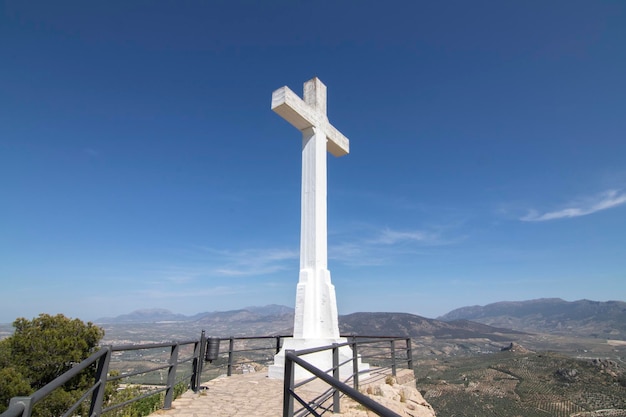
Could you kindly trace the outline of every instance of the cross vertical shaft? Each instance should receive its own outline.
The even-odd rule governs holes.
[[[300,256],[300,268],[327,269],[327,162],[326,158],[327,140],[325,133],[321,127],[312,126],[302,131],[302,173],[301,196],[301,233]],[[326,87],[317,78],[304,83],[304,102],[314,109],[318,114],[326,116]]]
[[[272,109],[299,130],[302,134],[301,232],[300,241],[300,272],[297,286],[293,338],[285,340],[282,351],[275,356],[275,361],[269,371],[270,377],[281,378],[284,370],[284,350],[289,349],[302,349],[344,342],[339,336],[338,314],[335,291],[328,268],[327,253],[327,151],[336,156],[346,155],[349,151],[349,140],[330,124],[326,112],[326,87],[317,77],[304,83],[303,100],[285,86],[272,93]],[[321,369],[328,369],[329,358],[319,356],[314,360]],[[351,357],[350,348],[342,356]]]

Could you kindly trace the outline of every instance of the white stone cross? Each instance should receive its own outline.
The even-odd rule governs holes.
[[[272,93],[272,109],[303,133],[302,156],[301,227],[300,256],[300,276],[297,290],[294,329],[294,338],[316,339],[339,338],[335,295],[334,288],[330,281],[330,273],[327,268],[327,181],[326,154],[327,150],[336,156],[346,155],[349,150],[349,140],[329,123],[326,112],[326,87],[317,77],[304,83],[304,101],[287,87],[280,88]]]
[[[304,100],[300,98],[287,87],[282,87],[272,93],[272,109],[295,127],[302,132],[302,175],[301,208],[300,271],[297,287],[293,338],[285,340],[282,350],[275,357],[274,365],[270,366],[269,376],[273,378],[281,378],[284,371],[284,350],[289,349],[304,349],[345,342],[340,336],[338,325],[338,313],[334,286],[332,285],[327,263],[327,150],[335,156],[343,156],[349,152],[349,140],[329,123],[326,111],[326,86],[316,77],[304,83]],[[331,358],[320,355],[310,359],[318,368],[326,370],[332,365]],[[340,356],[350,358],[352,354],[348,347],[340,349]],[[296,378],[304,377],[296,369]]]
[[[335,156],[343,156],[349,153],[349,140],[328,122],[327,111],[326,87],[318,78],[314,78],[304,83],[304,100],[300,99],[297,95],[286,86],[274,91],[272,95],[272,109],[295,127],[301,131],[313,127],[317,128],[324,132],[328,140],[328,151]]]

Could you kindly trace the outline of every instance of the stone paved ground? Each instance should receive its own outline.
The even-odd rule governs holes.
[[[234,375],[230,377],[222,377],[203,383],[202,386],[209,388],[196,393],[189,391],[174,401],[171,410],[160,410],[154,413],[152,417],[162,416],[179,417],[271,417],[282,417],[283,395],[283,380],[268,379],[267,371],[254,373]],[[302,387],[297,390],[299,395],[309,398],[315,398],[328,387],[321,380],[320,383],[311,387]],[[356,405],[344,397],[341,401],[343,409]],[[372,379],[384,380],[384,375],[378,374],[372,374]],[[362,415],[367,415],[363,410]]]
[[[282,381],[269,379],[266,372],[255,373],[222,377],[203,383],[202,386],[209,388],[196,394],[190,390],[174,401],[171,410],[159,410],[154,414],[159,416],[186,417],[192,417],[209,416],[213,417],[248,416],[280,416],[282,412]]]

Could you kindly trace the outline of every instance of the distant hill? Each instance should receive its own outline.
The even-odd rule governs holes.
[[[174,313],[164,309],[137,310],[131,313],[112,318],[99,319],[95,323],[112,324],[136,324],[178,322],[185,322],[187,327],[204,329],[214,335],[230,336],[259,335],[287,335],[293,332],[294,308],[278,305],[269,305],[261,307],[247,307],[243,309],[217,312],[207,312],[189,316]],[[464,320],[444,321],[426,318],[408,313],[372,313],[363,312],[339,316],[340,333],[370,336],[403,336],[412,337],[431,336],[442,339],[488,338],[493,341],[511,341],[510,335],[521,333],[507,329],[500,329],[480,323]]]
[[[507,341],[511,340],[510,334],[521,334],[521,332],[497,328],[484,324],[463,320],[445,321],[430,319],[407,313],[354,313],[339,317],[340,329],[341,334],[350,334],[370,336],[397,336],[418,337],[431,336],[441,339],[460,339],[485,338],[495,341]]]
[[[188,321],[190,317],[180,314],[173,313],[169,310],[165,309],[153,308],[155,309],[143,309],[134,311],[130,313],[114,317],[105,317],[97,319],[94,323],[151,323],[171,321]]]
[[[246,307],[243,309],[251,312],[259,314],[263,316],[276,315],[294,314],[294,310],[293,308],[282,305],[270,304],[272,305],[261,306],[263,307],[256,306],[252,306]]]
[[[500,302],[482,306],[473,306],[456,309],[436,319],[430,319],[406,313],[355,313],[339,317],[341,334],[412,336],[410,337],[430,336],[442,339],[459,338],[488,338],[494,341],[507,339],[506,335],[510,335],[516,332],[549,333],[576,336],[626,340],[626,303],[621,301],[600,302],[587,300],[570,302],[555,298],[514,302]],[[114,317],[97,319],[95,323],[108,324],[124,324],[186,322],[194,327],[200,327],[222,335],[288,334],[292,331],[294,308],[280,305],[252,306],[237,310],[199,313],[192,316],[177,314],[165,309],[145,309]]]
[[[208,312],[199,313],[192,316],[188,316],[181,314],[176,314],[166,309],[143,309],[134,311],[130,313],[114,317],[105,317],[95,320],[95,323],[109,324],[138,323],[151,323],[179,321],[180,322],[196,322],[200,324],[218,322],[247,322],[261,320],[270,316],[282,316],[289,315],[293,316],[294,309],[286,306],[278,305],[259,306],[248,307],[239,310]]]
[[[557,298],[548,298],[516,302],[501,302],[480,306],[463,307],[452,311],[438,318],[439,320],[450,321],[462,319],[474,321],[492,326],[536,333],[549,333],[575,335],[586,337],[591,337],[626,340],[626,303],[621,301],[612,301],[602,302],[586,300],[581,300],[570,302]]]
[[[288,335],[292,333],[294,314],[294,309],[289,307],[274,305],[260,307],[248,307],[244,309],[221,312],[205,313],[194,321],[194,325],[198,325],[214,334],[247,336],[266,335]]]

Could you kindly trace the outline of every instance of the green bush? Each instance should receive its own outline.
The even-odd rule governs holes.
[[[97,349],[98,342],[104,335],[104,331],[90,322],[85,323],[78,319],[70,319],[60,314],[55,316],[41,314],[32,320],[19,318],[13,322],[14,334],[0,342],[0,413],[7,408],[12,397],[29,395],[41,388],[86,358]],[[39,417],[62,415],[93,383],[94,368],[82,373],[55,391],[33,409],[33,415]]]
[[[111,413],[106,414],[107,417],[144,417],[162,408],[164,403],[165,394],[161,392],[136,401],[131,403],[126,406]],[[123,402],[139,396],[142,394],[139,386],[130,386],[118,392],[110,399],[110,404],[119,404]],[[178,397],[187,390],[187,383],[181,382],[174,386],[173,399]]]

